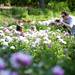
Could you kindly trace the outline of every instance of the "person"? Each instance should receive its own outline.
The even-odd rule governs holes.
[[[21,20],[17,20],[17,24],[16,29],[17,31],[22,32],[22,28],[23,22]]]
[[[16,25],[17,23],[16,27],[16,31],[20,32],[20,36],[23,36],[24,38],[24,33],[23,29],[24,21],[22,20],[17,20],[16,18]]]
[[[31,26],[29,32],[29,33],[33,34],[33,33],[37,32],[36,26]]]
[[[69,33],[72,34],[72,33],[75,34],[75,33],[72,32],[75,30],[75,17],[70,15],[68,14],[70,13],[68,13],[64,11],[65,12],[61,12],[61,20],[60,18],[62,25],[65,27],[63,28],[67,28]]]

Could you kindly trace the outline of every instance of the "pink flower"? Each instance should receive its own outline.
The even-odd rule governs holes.
[[[3,31],[6,33],[10,33],[10,30],[8,28],[4,28]]]
[[[70,34],[68,32],[64,32],[64,36],[68,36]]]

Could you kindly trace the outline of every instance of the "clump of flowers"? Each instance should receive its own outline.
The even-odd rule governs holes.
[[[7,65],[4,59],[2,58],[0,58],[0,75],[19,75],[20,73],[20,75],[22,74],[18,71],[22,69],[29,68],[31,66],[32,62],[32,56],[31,55],[20,52],[18,52],[11,54],[9,61],[10,65],[10,66],[8,64],[8,63],[7,61]],[[8,65],[9,67],[9,68],[8,69]]]
[[[5,62],[1,57],[0,59],[0,70],[4,69],[6,66]]]
[[[64,75],[64,68],[63,70],[60,66],[56,66],[52,68],[52,71],[53,75]]]
[[[10,60],[12,67],[16,68],[20,68],[22,66],[20,65],[27,66],[31,65],[32,61],[32,57],[29,55],[19,52],[12,54]]]

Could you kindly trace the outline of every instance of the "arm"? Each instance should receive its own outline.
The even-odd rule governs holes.
[[[60,23],[64,26],[64,25],[68,28],[72,28],[70,25],[64,22]]]
[[[72,17],[70,17],[66,20],[62,18],[61,21],[61,23],[67,27],[72,28],[73,26],[73,24],[74,22]]]

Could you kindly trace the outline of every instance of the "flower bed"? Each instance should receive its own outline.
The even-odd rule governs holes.
[[[75,40],[74,36],[69,35],[69,33],[65,31],[64,30],[61,26],[61,28],[59,28],[56,26],[50,26],[52,27],[48,26],[36,25],[33,27],[37,29],[30,29],[30,26],[28,29],[24,29],[27,31],[25,32],[20,32],[15,30],[15,25],[10,26],[5,28],[5,27],[0,28],[0,75],[64,75],[65,72],[65,75],[73,75],[75,74],[74,70],[75,66],[74,61],[75,63]]]

